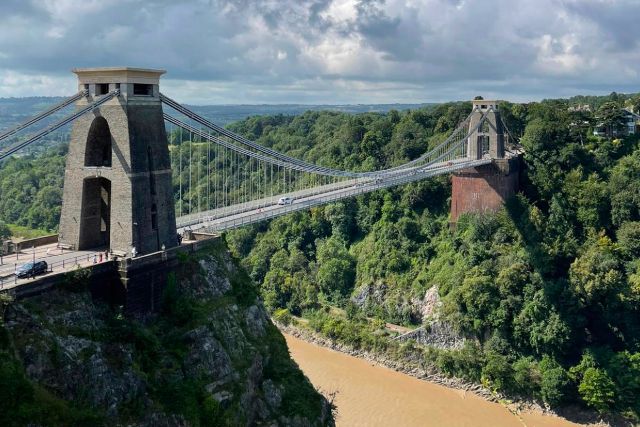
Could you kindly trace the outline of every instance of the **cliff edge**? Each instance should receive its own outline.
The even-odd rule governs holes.
[[[122,315],[120,308],[93,301],[85,283],[79,277],[56,290],[30,299],[5,303],[4,321],[0,329],[0,426],[34,425],[214,426],[261,425],[306,426],[334,425],[329,404],[314,388],[291,359],[284,339],[268,317],[249,278],[231,257],[221,240],[194,256],[181,258],[179,267],[169,276],[161,312],[143,319],[129,319]]]

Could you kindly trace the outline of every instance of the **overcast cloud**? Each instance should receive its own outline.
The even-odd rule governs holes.
[[[70,68],[121,65],[167,69],[162,85],[164,92],[183,102],[204,104],[271,103],[368,103],[425,102],[467,99],[477,95],[520,101],[580,94],[640,91],[640,0],[160,0],[0,0],[0,96],[65,95],[74,92],[75,84]]]

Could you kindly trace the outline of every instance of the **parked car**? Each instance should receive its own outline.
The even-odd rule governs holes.
[[[47,262],[43,261],[39,261],[35,262],[30,262],[23,265],[17,269],[16,274],[17,278],[33,277],[37,275],[46,273],[48,268]]]
[[[278,205],[288,205],[293,203],[293,199],[290,197],[281,197],[278,201]]]

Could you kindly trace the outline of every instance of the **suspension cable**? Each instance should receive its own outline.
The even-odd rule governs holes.
[[[84,97],[88,95],[88,90],[85,89],[72,96],[53,106],[47,110],[37,115],[30,118],[26,121],[6,131],[0,135],[0,141],[4,140],[10,136],[15,134],[29,126],[38,122],[43,119],[64,108]]]
[[[76,112],[53,124],[29,138],[26,141],[18,142],[8,147],[4,150],[0,152],[0,160],[2,160],[14,153],[38,140],[82,116],[92,111],[113,98],[118,96],[120,94],[120,90],[118,89],[104,96],[98,100],[82,108]]]

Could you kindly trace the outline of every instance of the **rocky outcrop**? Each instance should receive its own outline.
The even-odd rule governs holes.
[[[442,305],[437,287],[433,286],[427,290],[422,298],[412,298],[411,303],[413,311],[422,321],[429,319],[438,320],[440,313],[440,309]]]
[[[455,332],[449,323],[441,321],[433,321],[428,324],[401,335],[394,339],[401,341],[413,340],[421,345],[430,346],[442,349],[461,349],[464,345],[464,339]]]
[[[441,320],[440,312],[442,305],[438,290],[436,286],[432,286],[421,299],[417,298],[412,299],[412,303],[415,312],[419,313],[420,317],[425,324],[422,326],[395,338],[397,340],[402,341],[413,340],[419,344],[448,350],[455,349],[461,349],[464,344],[464,338],[454,331],[450,323]]]
[[[231,425],[259,425],[308,426],[333,425],[329,404],[312,386],[289,357],[284,338],[270,321],[250,281],[229,256],[224,246],[220,244],[196,259],[184,260],[170,280],[162,313],[142,320],[127,319],[117,310],[93,301],[89,293],[59,290],[11,304],[6,311],[4,327],[10,338],[10,347],[4,354],[12,354],[23,367],[29,381],[59,399],[99,413],[106,425],[150,426]]]
[[[439,296],[437,287],[433,286],[425,292],[424,296],[411,296],[409,292],[403,292],[388,286],[383,281],[361,286],[355,291],[351,299],[353,303],[360,307],[365,312],[374,311],[378,308],[382,308],[387,313],[392,316],[400,316],[413,322],[418,323],[435,320],[439,319],[442,303]]]

